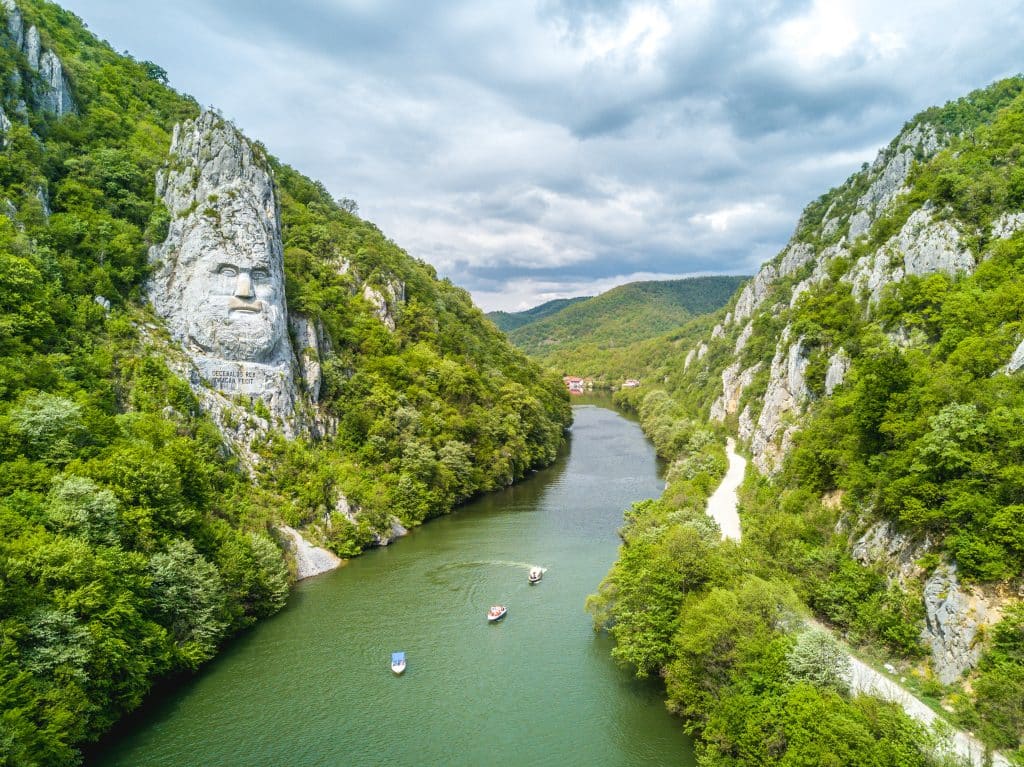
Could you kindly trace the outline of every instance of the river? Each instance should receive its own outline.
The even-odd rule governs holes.
[[[336,571],[298,584],[286,608],[233,641],[194,678],[158,696],[129,720],[86,762],[93,767],[328,767],[516,764],[523,767],[693,765],[692,748],[679,723],[664,710],[661,683],[637,681],[610,660],[611,640],[595,633],[583,605],[615,560],[623,511],[632,501],[661,495],[662,481],[653,448],[634,423],[608,408],[578,404],[569,444],[556,464],[503,491],[484,496],[451,515],[426,524],[389,548],[370,551]],[[409,669],[399,678],[388,669],[391,651],[406,651]],[[507,603],[509,613],[501,623],[488,624],[484,617],[489,604]],[[542,582],[531,587],[526,580],[531,564],[547,569]]]

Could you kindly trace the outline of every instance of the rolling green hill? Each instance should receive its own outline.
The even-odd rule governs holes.
[[[589,300],[590,296],[585,296],[550,300],[545,303],[527,310],[513,313],[501,311],[495,311],[487,313],[487,317],[492,320],[499,329],[506,333],[527,324],[535,322],[554,314],[571,305],[579,302]]]
[[[697,315],[715,311],[728,301],[736,289],[747,278],[739,276],[712,276],[677,280],[638,282],[620,286],[592,298],[574,303],[549,316],[523,325],[509,332],[509,337],[515,345],[533,357],[555,367],[578,350],[585,348],[604,350],[625,346],[631,343],[667,333]]]

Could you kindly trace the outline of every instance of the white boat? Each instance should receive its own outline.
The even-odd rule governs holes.
[[[487,619],[490,622],[494,622],[500,620],[506,615],[508,608],[503,605],[494,605],[488,610]]]
[[[534,584],[538,582],[542,579],[543,575],[543,570],[538,567],[532,567],[529,572],[528,578],[530,583]]]
[[[404,652],[392,652],[391,667],[392,671],[397,675],[402,674],[406,668],[406,658]]]

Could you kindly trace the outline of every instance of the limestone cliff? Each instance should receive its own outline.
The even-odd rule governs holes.
[[[165,319],[172,336],[183,345],[191,362],[190,381],[212,411],[231,410],[232,420],[239,420],[239,405],[230,398],[242,395],[264,404],[264,419],[291,435],[297,430],[294,416],[299,393],[296,377],[297,362],[288,333],[288,314],[284,288],[283,246],[274,183],[264,157],[231,125],[212,112],[205,112],[197,119],[175,128],[167,166],[158,172],[156,189],[172,218],[165,241],[149,253],[155,266],[149,293],[155,311]],[[256,434],[262,431],[264,424],[254,421]]]
[[[77,110],[71,87],[60,59],[52,50],[43,47],[39,31],[35,25],[30,25],[26,28],[22,13],[14,0],[0,0],[7,20],[6,30],[9,43],[13,48],[23,54],[31,71],[38,74],[40,81],[30,86],[29,94],[37,107],[58,116],[75,113]],[[20,79],[15,84],[19,89],[21,85]]]
[[[921,354],[935,343],[936,330],[925,333],[919,308],[907,313],[893,298],[924,284],[934,274],[950,278],[929,283],[940,291],[982,270],[993,243],[1018,239],[1024,227],[1024,214],[1018,202],[986,219],[950,202],[955,196],[943,191],[945,179],[928,187],[919,181],[926,165],[950,161],[949,144],[967,140],[950,128],[959,107],[926,112],[912,120],[875,161],[808,207],[788,243],[746,283],[722,313],[721,321],[684,351],[678,363],[681,386],[700,392],[707,417],[734,429],[760,473],[771,476],[779,472],[806,422],[831,398],[843,393],[851,375],[857,376],[858,360],[884,349]],[[921,595],[925,617],[919,628],[922,643],[930,650],[929,670],[943,683],[953,683],[976,664],[983,649],[986,629],[999,620],[1004,599],[988,588],[963,584],[953,557],[931,537],[916,535],[890,518],[881,518],[871,502],[845,510],[841,527],[849,536],[850,554],[863,565],[880,569],[909,593]],[[1012,346],[985,360],[987,376],[1018,375],[1024,368],[1024,330],[1016,330]]]

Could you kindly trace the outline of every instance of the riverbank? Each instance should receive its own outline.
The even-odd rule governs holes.
[[[1010,762],[1000,754],[988,754],[983,744],[970,734],[959,730],[905,688],[857,658],[847,646],[838,639],[851,664],[847,680],[852,693],[870,695],[898,705],[913,719],[923,724],[940,738],[939,749],[942,753],[966,760],[975,767],[984,767],[990,764],[996,767],[1009,767]],[[742,481],[746,467],[746,460],[735,451],[735,441],[729,437],[727,441],[728,470],[722,482],[708,501],[707,512],[721,527],[723,540],[728,539],[739,541],[741,536],[737,490]],[[813,618],[808,620],[808,626],[832,634],[831,630]]]
[[[479,498],[450,514],[420,527],[397,546],[370,550],[338,570],[298,583],[287,607],[231,644],[196,676],[154,703],[124,732],[87,763],[92,767],[234,767],[239,764],[286,767],[322,764],[413,766],[436,764],[469,767],[507,758],[529,765],[610,764],[625,767],[693,767],[692,746],[679,724],[664,708],[660,682],[637,680],[610,660],[611,640],[595,633],[582,605],[616,557],[624,511],[632,502],[659,495],[663,483],[653,448],[635,423],[608,409],[580,405],[566,448],[555,464],[506,489]],[[402,678],[393,677],[389,665],[393,650],[407,653],[408,667]],[[497,601],[510,607],[501,624],[488,625],[485,609]],[[547,568],[543,581],[531,587],[526,578],[532,565]]]

